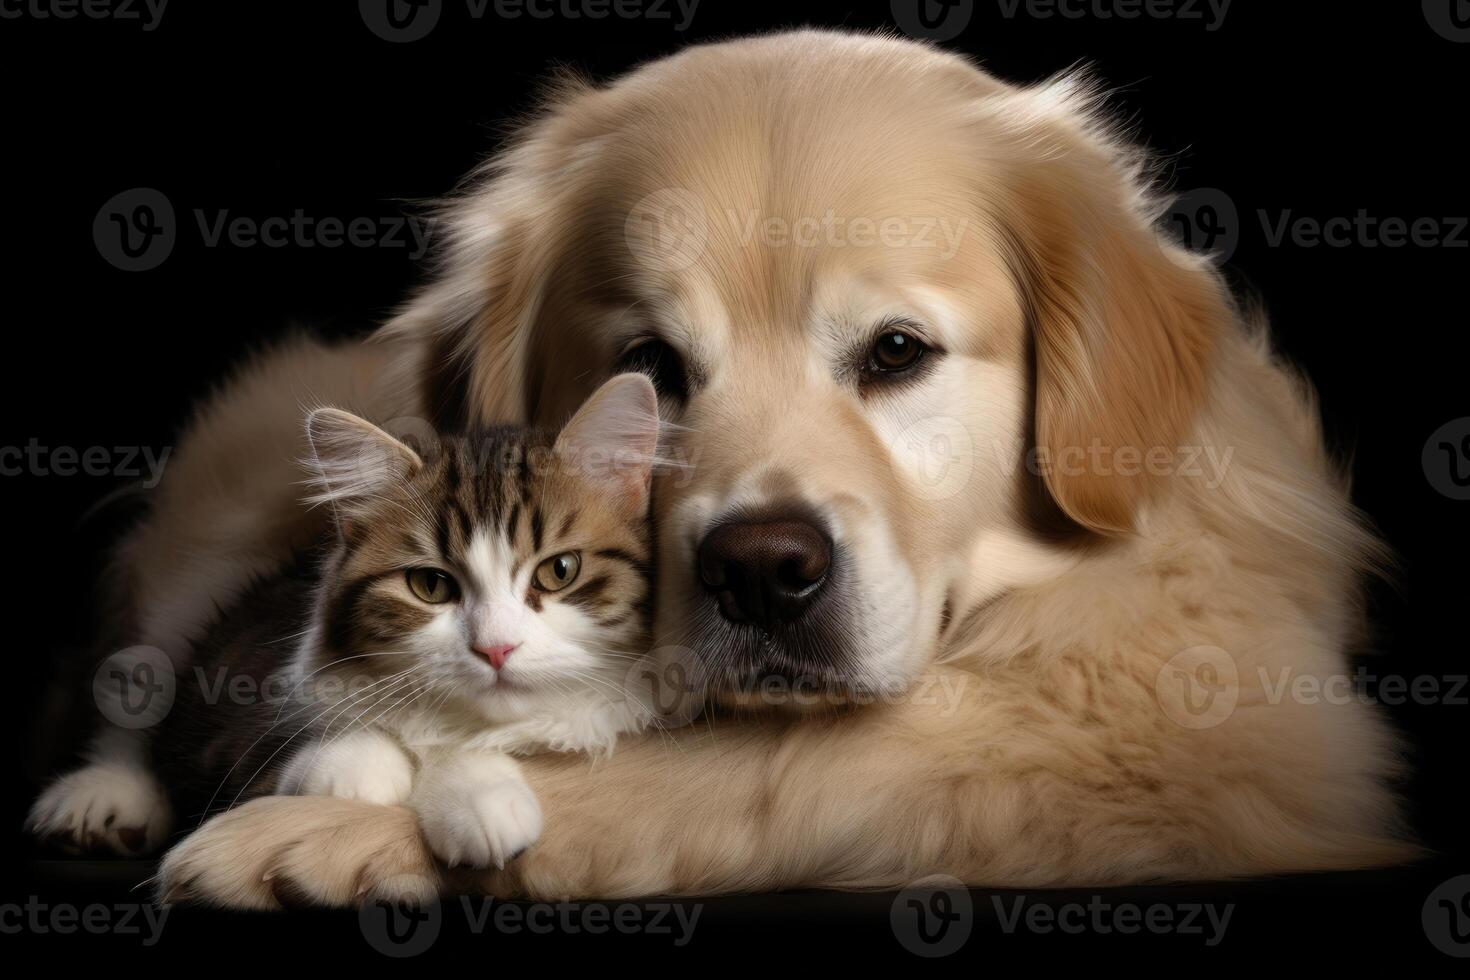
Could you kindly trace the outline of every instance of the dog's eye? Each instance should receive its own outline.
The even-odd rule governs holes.
[[[889,330],[881,335],[874,343],[869,356],[869,369],[875,373],[888,374],[907,371],[913,368],[923,357],[927,349],[923,342],[907,332],[895,330]]]
[[[621,357],[616,367],[617,372],[639,372],[647,374],[658,393],[682,400],[687,399],[688,389],[687,374],[683,360],[677,351],[667,343],[657,338],[650,338],[639,343]]]

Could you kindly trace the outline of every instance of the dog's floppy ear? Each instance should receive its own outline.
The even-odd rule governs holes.
[[[435,277],[379,333],[378,340],[405,348],[395,361],[401,374],[394,379],[400,388],[415,392],[430,421],[441,431],[457,431],[475,423],[524,422],[536,395],[527,388],[530,327],[541,313],[547,285],[556,262],[556,251],[569,239],[565,228],[577,218],[567,199],[577,171],[575,147],[587,138],[570,106],[595,97],[595,89],[573,75],[563,74],[552,81],[539,114],[522,125],[508,147],[470,174],[459,189],[435,209],[428,224],[436,261]]]
[[[1090,119],[1086,95],[1063,80],[1020,95],[1040,101],[1042,109],[1011,114],[1008,120],[1025,147],[1014,154],[1001,198],[1013,266],[1027,308],[1034,345],[1036,458],[1050,495],[1067,516],[1087,529],[1110,535],[1133,530],[1138,510],[1164,476],[1149,459],[1174,458],[1205,396],[1212,352],[1233,315],[1227,290],[1209,262],[1164,239],[1153,225],[1160,206],[1149,197],[1143,167],[1120,142]]]

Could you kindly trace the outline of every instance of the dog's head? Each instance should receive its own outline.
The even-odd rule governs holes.
[[[1148,468],[1117,465],[1118,455],[1178,447],[1203,394],[1213,342],[1231,314],[1226,293],[1209,265],[1159,238],[1138,162],[1092,116],[1085,89],[1069,79],[1021,89],[997,81],[962,60],[904,41],[807,32],[691,49],[601,89],[573,84],[448,208],[446,269],[389,330],[419,343],[416,376],[430,409],[450,424],[471,415],[560,421],[608,374],[636,368],[654,376],[671,436],[664,455],[684,461],[658,485],[660,642],[688,647],[728,679],[762,670],[807,675],[838,686],[867,688],[909,678],[933,656],[953,622],[999,591],[1047,573],[1064,560],[1057,534],[1092,540],[1129,533],[1158,481]]]

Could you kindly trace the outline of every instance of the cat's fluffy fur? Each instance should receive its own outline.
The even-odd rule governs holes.
[[[692,477],[660,494],[659,638],[690,636],[704,616],[687,558],[703,527],[729,507],[778,494],[807,498],[832,521],[853,559],[853,596],[868,617],[840,652],[849,679],[902,678],[913,684],[895,703],[847,713],[755,713],[628,744],[604,767],[548,758],[527,767],[549,818],[542,844],[506,872],[443,880],[406,811],[338,801],[261,799],[202,828],[166,858],[163,893],[238,906],[272,907],[279,887],[316,902],[347,903],[374,892],[466,887],[540,896],[699,893],[784,887],[893,887],[936,872],[991,885],[1081,884],[1357,867],[1406,857],[1390,782],[1399,767],[1394,737],[1370,705],[1274,695],[1281,678],[1341,676],[1359,630],[1358,577],[1380,557],[1326,452],[1310,395],[1237,311],[1216,269],[1153,231],[1162,207],[1139,156],[1101,121],[1097,100],[1073,77],[1017,88],[933,48],[886,38],[803,31],[691,49],[601,89],[574,84],[450,205],[441,275],[374,342],[337,352],[302,346],[280,351],[216,398],[185,443],[154,522],[134,539],[128,567],[147,615],[188,623],[192,597],[169,581],[163,554],[207,554],[214,589],[226,591],[302,519],[272,474],[241,469],[218,493],[240,518],[206,537],[177,496],[210,491],[197,472],[242,440],[278,454],[296,438],[286,420],[251,415],[259,397],[351,382],[388,414],[562,418],[639,336],[655,333],[684,359],[688,389],[667,395]],[[965,221],[952,250],[891,245],[840,248],[754,240],[740,230],[828,215]],[[921,380],[891,389],[863,388],[838,362],[895,313],[917,324],[944,353]],[[668,191],[708,219],[690,253],[660,235],[645,203]],[[1232,709],[1200,724],[1171,693],[1194,677]],[[1174,454],[1164,473],[1089,459],[1091,446]],[[953,447],[954,484],[924,484],[925,447]]]
[[[642,374],[625,374],[604,384],[552,442],[516,427],[439,438],[428,457],[355,416],[335,410],[314,411],[307,421],[318,488],[311,501],[333,508],[340,542],[324,566],[311,615],[288,679],[312,730],[280,772],[276,791],[411,807],[433,854],[450,866],[502,867],[540,839],[542,812],[511,753],[544,750],[608,754],[620,735],[638,730],[650,721],[633,666],[646,646],[652,597],[648,502],[659,427],[654,389]],[[332,680],[357,676],[371,679],[366,687],[343,698]],[[426,602],[409,579],[424,571],[435,584]],[[301,694],[323,684],[333,692],[326,698]]]
[[[619,737],[649,721],[636,657],[647,649],[652,584],[648,503],[659,428],[654,388],[642,374],[623,374],[603,385],[558,435],[519,425],[457,433],[403,432],[411,444],[346,411],[323,407],[306,416],[310,455],[302,463],[306,502],[333,514],[327,540],[283,571],[260,580],[218,617],[190,651],[189,670],[175,673],[170,711],[148,734],[149,757],[185,827],[266,792],[327,796],[414,808],[434,851],[450,864],[502,865],[540,836],[541,811],[510,754],[550,750],[608,755]],[[160,793],[114,814],[126,847],[140,851]]]

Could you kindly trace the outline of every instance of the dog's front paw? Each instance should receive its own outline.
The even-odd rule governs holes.
[[[128,763],[93,763],[57,779],[40,795],[30,812],[26,827],[38,836],[74,852],[109,851],[129,858],[154,852],[163,843],[172,825],[172,809],[161,785],[149,770]]]
[[[448,866],[491,867],[502,869],[539,839],[543,823],[540,805],[530,788],[519,777],[508,777],[499,780],[460,787],[456,792],[440,792],[417,808],[425,839],[433,853]]]
[[[413,783],[413,765],[404,752],[391,738],[375,733],[358,733],[329,742],[304,748],[293,758],[279,784],[280,792],[293,795],[327,796],[388,806],[401,804],[408,799]]]
[[[308,905],[349,906],[373,900],[431,902],[440,890],[440,873],[422,841],[411,810],[322,797],[262,797],[213,818],[166,853],[155,881],[160,902],[194,902],[239,909],[275,909]]]

